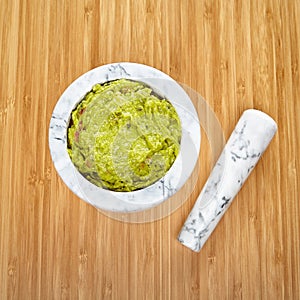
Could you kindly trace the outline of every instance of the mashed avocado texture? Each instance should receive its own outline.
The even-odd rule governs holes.
[[[162,99],[143,83],[124,79],[120,79],[102,84],[97,84],[85,96],[72,113],[68,130],[68,152],[73,163],[81,174],[94,184],[100,187],[115,191],[132,191],[149,186],[164,176],[175,160],[179,152],[181,136],[181,127],[180,120],[174,108],[168,100]]]

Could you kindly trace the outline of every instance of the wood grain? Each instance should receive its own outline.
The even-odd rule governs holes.
[[[0,299],[300,299],[300,209],[299,205],[300,93],[299,65],[300,61],[300,0],[270,0],[216,1],[202,0],[80,1],[0,0],[0,171]],[[228,138],[241,113],[248,108],[260,109],[271,115],[278,123],[279,131],[244,187],[200,253],[196,254],[179,244],[176,237],[209,173],[209,145],[205,138],[201,152],[201,174],[197,187],[185,204],[170,216],[155,222],[143,224],[125,224],[108,218],[72,194],[58,176],[52,164],[48,147],[48,124],[56,101],[67,86],[76,78],[93,67],[117,61],[132,61],[154,66],[202,94],[216,113]]]

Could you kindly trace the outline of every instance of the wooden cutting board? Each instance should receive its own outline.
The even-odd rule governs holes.
[[[80,1],[0,0],[0,163],[0,299],[269,299],[300,299],[300,230],[299,179],[300,77],[299,73],[300,53],[300,2],[274,0],[236,1],[160,0]],[[210,143],[203,132],[199,177],[197,185],[185,204],[169,216],[155,222],[140,224],[126,224],[107,217],[69,191],[57,174],[52,164],[48,147],[48,127],[51,114],[57,100],[66,87],[81,74],[99,65],[121,61],[144,63],[159,69],[203,95],[221,123],[227,140],[243,110],[254,107],[268,113],[278,122],[279,131],[243,188],[200,253],[194,253],[177,242],[176,237],[210,171],[212,161]]]

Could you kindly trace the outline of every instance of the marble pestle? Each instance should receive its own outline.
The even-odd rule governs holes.
[[[243,113],[222,152],[212,172],[202,190],[178,237],[180,243],[194,251],[199,252],[232,202],[234,198],[239,191],[272,139],[277,130],[277,125],[273,119],[266,114],[258,110],[250,109]]]

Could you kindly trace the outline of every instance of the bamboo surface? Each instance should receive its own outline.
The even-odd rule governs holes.
[[[299,203],[300,93],[300,0],[245,0],[241,1],[161,0],[80,1],[0,0],[0,198],[0,299],[283,299],[300,299],[300,207]],[[48,146],[48,127],[52,111],[60,95],[71,82],[90,69],[107,63],[128,61],[146,64],[159,69],[203,95],[219,119],[227,139],[243,111],[248,108],[260,109],[274,118],[278,124],[278,132],[248,180],[200,253],[194,253],[177,242],[176,237],[210,171],[211,151],[207,137],[203,134],[200,159],[200,171],[197,185],[185,204],[168,217],[151,223],[131,224],[120,222],[107,217],[74,195],[60,179],[52,163]]]

